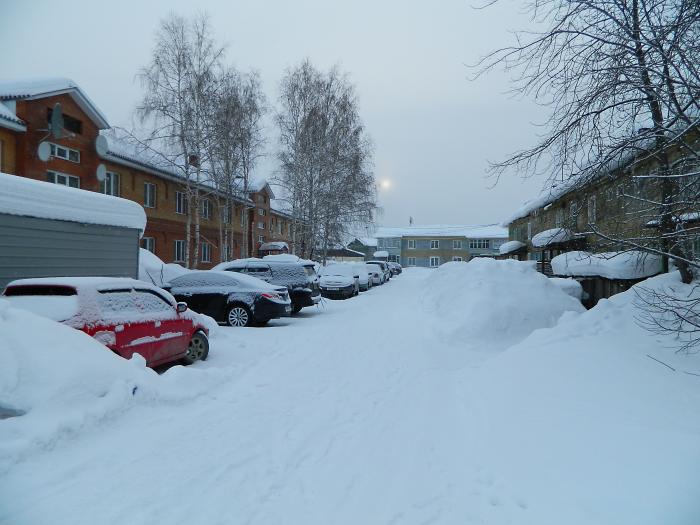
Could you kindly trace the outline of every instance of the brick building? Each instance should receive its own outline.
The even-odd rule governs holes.
[[[0,83],[0,171],[34,179],[114,195],[137,202],[145,208],[148,222],[141,244],[166,262],[185,262],[185,238],[188,214],[199,213],[201,242],[198,268],[209,268],[222,260],[240,257],[244,236],[248,236],[249,256],[255,256],[261,243],[271,241],[284,241],[290,245],[291,218],[274,205],[274,193],[265,181],[253,184],[248,195],[234,198],[232,209],[228,210],[223,196],[211,187],[203,185],[199,189],[202,196],[199,210],[188,210],[182,177],[155,158],[135,149],[111,131],[106,118],[79,86],[67,79],[48,79],[36,81]],[[49,132],[49,124],[55,105],[60,104],[64,117],[64,132],[62,138],[54,138]],[[49,142],[50,156],[46,162],[39,158],[38,149],[41,142]],[[97,173],[100,164],[106,169],[105,181],[98,180]],[[244,232],[244,214],[248,214],[248,229]]]

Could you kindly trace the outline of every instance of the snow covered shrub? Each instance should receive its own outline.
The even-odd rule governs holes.
[[[499,261],[487,258],[477,258],[468,263],[460,262],[450,262],[441,266],[425,281],[422,305],[435,332],[446,340],[483,347],[503,349],[522,340],[535,330],[554,326],[564,312],[583,312],[584,308],[579,301],[554,284],[545,276],[536,271],[531,263],[508,260]]]

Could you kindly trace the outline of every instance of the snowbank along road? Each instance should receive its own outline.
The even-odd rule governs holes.
[[[68,430],[0,470],[0,524],[252,524],[597,523],[689,523],[700,516],[700,455],[698,413],[700,390],[689,383],[676,384],[657,404],[684,394],[681,407],[659,422],[633,404],[619,414],[621,422],[596,403],[601,395],[586,390],[596,385],[604,394],[616,396],[610,384],[642,369],[642,377],[610,403],[618,408],[647,390],[670,390],[660,378],[661,368],[646,358],[630,366],[625,353],[608,361],[596,353],[596,367],[625,369],[588,381],[588,369],[581,358],[573,361],[583,371],[571,374],[571,362],[537,361],[522,350],[514,365],[507,361],[510,349],[535,329],[535,349],[564,348],[573,329],[556,334],[555,323],[574,324],[588,314],[564,292],[546,288],[552,310],[539,318],[529,310],[509,313],[514,324],[529,323],[528,334],[489,310],[487,279],[478,278],[469,290],[452,288],[452,294],[475,294],[481,306],[451,317],[438,310],[451,302],[435,302],[435,295],[451,288],[429,272],[411,268],[387,284],[347,301],[332,301],[261,328],[222,328],[213,334],[209,360],[188,368],[174,367],[155,379],[167,385],[167,394],[150,384],[124,384],[126,404],[99,417],[70,421]],[[539,295],[513,285],[510,301],[520,301],[523,293],[536,304]],[[529,363],[538,370],[532,383],[519,383]],[[575,389],[572,395],[548,391],[548,376],[558,376],[552,388]],[[612,309],[610,323],[621,324]],[[481,324],[470,327],[468,314]],[[612,445],[600,438],[609,431]],[[625,450],[627,438],[635,442]]]

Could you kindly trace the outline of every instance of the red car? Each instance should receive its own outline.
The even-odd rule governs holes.
[[[187,364],[206,359],[209,351],[208,330],[202,323],[200,315],[189,310],[186,303],[177,303],[171,294],[157,287],[141,281],[125,278],[83,277],[43,278],[17,280],[8,284],[3,295],[15,306],[73,327],[86,333],[126,359],[137,353],[144,357],[149,367],[182,360]]]

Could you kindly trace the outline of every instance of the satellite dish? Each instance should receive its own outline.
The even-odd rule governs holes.
[[[44,162],[48,161],[50,157],[51,152],[51,148],[49,142],[41,142],[38,147],[37,151],[37,155],[40,160]]]
[[[50,124],[51,132],[54,138],[58,139],[62,138],[64,125],[64,120],[60,103],[56,103],[52,111]]]
[[[108,149],[108,142],[106,138],[102,135],[98,135],[95,140],[95,149],[98,155],[103,157],[107,153]]]
[[[101,182],[105,180],[106,178],[106,168],[104,164],[99,164],[96,171],[96,175],[97,179]]]

